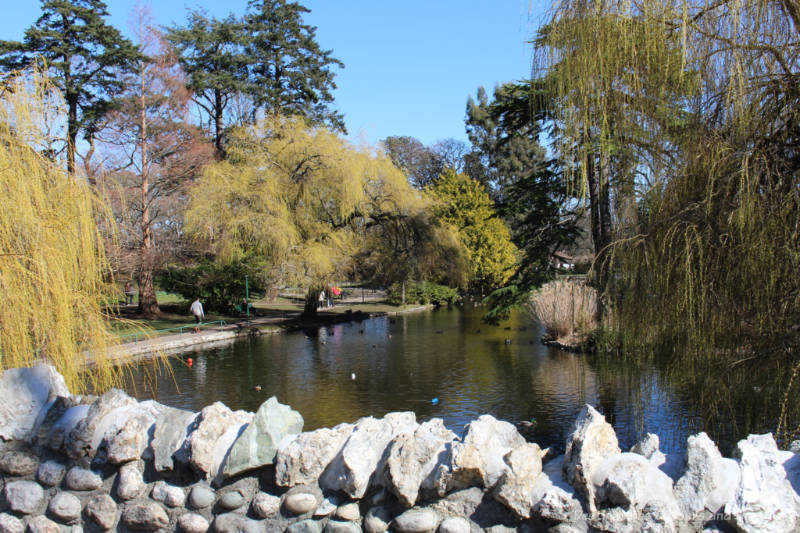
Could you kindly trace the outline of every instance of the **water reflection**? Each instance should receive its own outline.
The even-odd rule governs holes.
[[[419,421],[439,416],[457,433],[470,420],[486,412],[511,422],[534,420],[533,436],[541,445],[563,447],[576,415],[585,402],[597,406],[613,424],[625,450],[646,432],[659,433],[665,452],[682,451],[688,433],[704,428],[697,398],[683,382],[655,364],[621,362],[619,358],[574,355],[545,347],[538,342],[542,332],[524,316],[515,316],[498,328],[480,322],[481,309],[470,308],[430,311],[393,318],[383,317],[299,332],[247,339],[226,346],[184,354],[174,367],[174,379],[165,377],[157,383],[156,391],[145,390],[142,373],[135,373],[127,388],[141,398],[154,396],[167,405],[197,410],[217,400],[232,408],[254,411],[272,394],[302,413],[307,431],[370,415],[381,416],[389,411],[415,411]],[[739,437],[722,432],[714,435],[730,439]],[[188,356],[194,358],[191,368],[183,363]]]

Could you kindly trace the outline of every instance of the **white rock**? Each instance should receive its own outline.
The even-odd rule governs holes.
[[[55,451],[63,451],[66,438],[88,414],[91,406],[87,404],[79,404],[69,408],[52,426],[44,439],[46,446]]]
[[[439,526],[438,533],[470,533],[471,529],[469,521],[462,517],[449,517],[442,521]]]
[[[797,531],[800,512],[800,504],[798,495],[791,485],[784,463],[791,463],[795,456],[790,452],[780,452],[771,434],[764,435],[751,435],[738,443],[735,454],[738,455],[741,475],[732,500],[725,505],[725,512],[730,518],[731,524],[739,531],[747,533],[766,531],[777,533]]]
[[[336,512],[338,505],[338,499],[333,496],[329,496],[324,498],[315,511],[314,510],[313,517],[318,518],[329,516]]]
[[[335,517],[341,520],[348,521],[357,521],[361,519],[361,515],[358,503],[354,502],[351,502],[346,504],[342,505],[336,509]]]
[[[5,533],[24,533],[24,526],[23,522],[14,516],[10,514],[6,513],[0,513],[0,532]]]
[[[145,488],[142,473],[139,469],[137,462],[131,462],[125,464],[121,467],[117,478],[116,493],[119,499],[124,500],[130,500],[139,496]]]
[[[96,400],[89,409],[86,415],[69,433],[64,442],[64,449],[67,455],[74,459],[86,456],[93,457],[104,438],[117,432],[137,410],[138,402],[119,389],[111,389]]]
[[[34,517],[29,521],[26,529],[27,533],[60,533],[60,528],[58,524],[45,516],[40,515],[35,517]]]
[[[276,482],[279,486],[290,487],[300,484],[309,485],[317,482],[320,476],[328,465],[338,454],[354,427],[352,424],[340,424],[332,429],[324,428],[294,436],[288,436],[279,443],[276,458],[275,476]]]
[[[103,481],[100,472],[93,471],[76,466],[74,466],[67,472],[65,481],[67,486],[70,490],[83,491],[88,491],[97,489],[102,485]]]
[[[587,502],[591,514],[596,510],[592,480],[595,469],[608,458],[620,453],[617,438],[612,426],[606,422],[604,417],[587,403],[581,411],[575,423],[575,427],[567,442],[566,452],[562,467],[565,478]]]
[[[559,456],[546,463],[543,467],[542,472],[533,488],[531,498],[534,503],[533,510],[533,515],[547,520],[562,523],[581,523],[584,519],[582,508],[574,489],[563,477],[562,467],[563,456]]]
[[[716,446],[706,433],[700,433],[687,438],[686,465],[684,473],[676,483],[674,492],[682,511],[695,526],[700,526],[723,508],[726,503],[732,499],[740,477],[739,467],[736,461],[722,457]]]
[[[136,411],[131,414],[120,428],[106,437],[106,448],[108,463],[118,464],[140,459],[149,444],[149,440],[159,409],[159,404],[152,402],[142,402]]]
[[[451,445],[458,437],[445,427],[441,419],[436,418],[419,425],[413,432],[405,432],[398,435],[391,442],[383,470],[385,486],[407,507],[413,506],[417,500],[421,488],[436,491],[435,482],[439,468],[449,463]]]
[[[209,522],[201,515],[194,513],[185,513],[179,517],[177,523],[179,529],[185,533],[205,533],[209,527]]]
[[[384,506],[377,506],[371,508],[366,515],[363,522],[363,526],[366,533],[382,533],[388,530],[392,517],[388,508]]]
[[[316,509],[319,503],[316,495],[308,492],[297,492],[285,495],[284,504],[285,508],[293,514],[300,515],[308,513]]]
[[[212,480],[218,483],[222,481],[222,471],[223,463],[231,446],[245,425],[251,422],[254,415],[243,411],[233,411],[220,402],[216,402],[204,408],[196,420],[197,426],[187,439],[188,455],[190,465],[207,480]]]
[[[435,531],[441,520],[440,516],[435,511],[428,509],[410,509],[401,514],[394,519],[392,523],[392,528],[400,533],[425,533]]]
[[[45,407],[58,396],[69,396],[69,392],[62,376],[51,365],[38,365],[31,368],[6,369],[0,376],[0,398],[11,398],[15,400],[0,402],[0,440],[27,440],[31,435],[37,420],[46,413]]]
[[[279,512],[281,499],[279,497],[263,492],[259,492],[255,497],[252,504],[254,514],[260,518],[267,518],[275,515]]]
[[[41,507],[44,502],[44,492],[42,488],[38,483],[31,481],[12,481],[6,483],[3,492],[6,501],[10,510],[18,513],[27,514],[33,514]]]
[[[539,476],[542,472],[541,449],[536,443],[525,443],[508,453],[505,458],[508,469],[496,486],[493,495],[495,499],[512,510],[521,518],[530,518],[533,501],[533,489]]]
[[[658,435],[647,433],[640,441],[631,448],[630,452],[638,454],[643,456],[651,462],[654,466],[659,467],[666,462],[666,455],[658,449],[660,443]]]
[[[151,498],[156,501],[161,502],[170,507],[182,507],[187,499],[184,490],[180,487],[169,484],[163,481],[157,481],[153,487],[151,494]]]
[[[507,471],[508,467],[504,459],[506,454],[525,443],[524,439],[512,424],[504,421],[499,421],[490,415],[484,415],[469,423],[462,442],[454,442],[451,449],[451,462],[447,486],[449,490],[456,490],[473,486],[493,487]]]
[[[66,524],[71,524],[77,522],[80,518],[82,506],[80,500],[72,494],[67,492],[60,492],[52,498],[48,506],[49,513],[62,522]]]

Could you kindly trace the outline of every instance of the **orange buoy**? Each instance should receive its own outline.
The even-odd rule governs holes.
[[[193,365],[193,359],[191,358],[187,358],[187,362],[188,366],[192,367],[191,366]]]

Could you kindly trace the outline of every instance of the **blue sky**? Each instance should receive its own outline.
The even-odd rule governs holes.
[[[390,135],[411,135],[427,144],[449,137],[465,140],[464,117],[466,100],[483,84],[490,92],[496,83],[522,79],[530,75],[531,57],[530,41],[543,15],[545,2],[540,0],[300,0],[312,12],[305,17],[306,22],[316,26],[318,41],[323,48],[333,50],[333,56],[344,62],[345,68],[337,73],[336,107],[343,113],[351,139],[373,144]],[[183,24],[187,9],[201,8],[218,17],[245,12],[247,0],[164,0],[149,3],[155,22],[162,25]],[[40,3],[34,0],[0,0],[5,5],[0,23],[0,39],[21,39],[24,32],[40,15]],[[106,0],[111,14],[110,22],[128,35],[128,20],[137,0]]]

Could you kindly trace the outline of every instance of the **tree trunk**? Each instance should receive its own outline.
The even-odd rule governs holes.
[[[66,96],[68,110],[67,139],[67,165],[68,175],[75,175],[76,166],[75,162],[76,142],[78,131],[78,121],[77,116],[78,98],[77,94],[71,93]]]
[[[306,295],[303,313],[302,316],[308,318],[313,318],[317,316],[317,312],[319,305],[319,297],[323,288],[319,286],[312,286],[308,291]]]
[[[406,285],[405,281],[402,282],[402,286],[401,301],[402,305],[405,305],[406,301]]]
[[[223,151],[221,142],[222,132],[222,97],[220,89],[215,89],[214,94],[215,99],[214,108],[214,122],[215,132],[214,143],[218,154],[221,158],[223,155]]]
[[[147,157],[147,122],[145,92],[145,67],[143,62],[140,71],[140,144],[141,166],[141,191],[142,213],[141,225],[142,231],[141,264],[139,286],[139,309],[144,317],[150,319],[159,317],[161,313],[157,300],[153,278],[154,265],[153,248],[151,229],[151,221],[149,217],[149,169]]]

